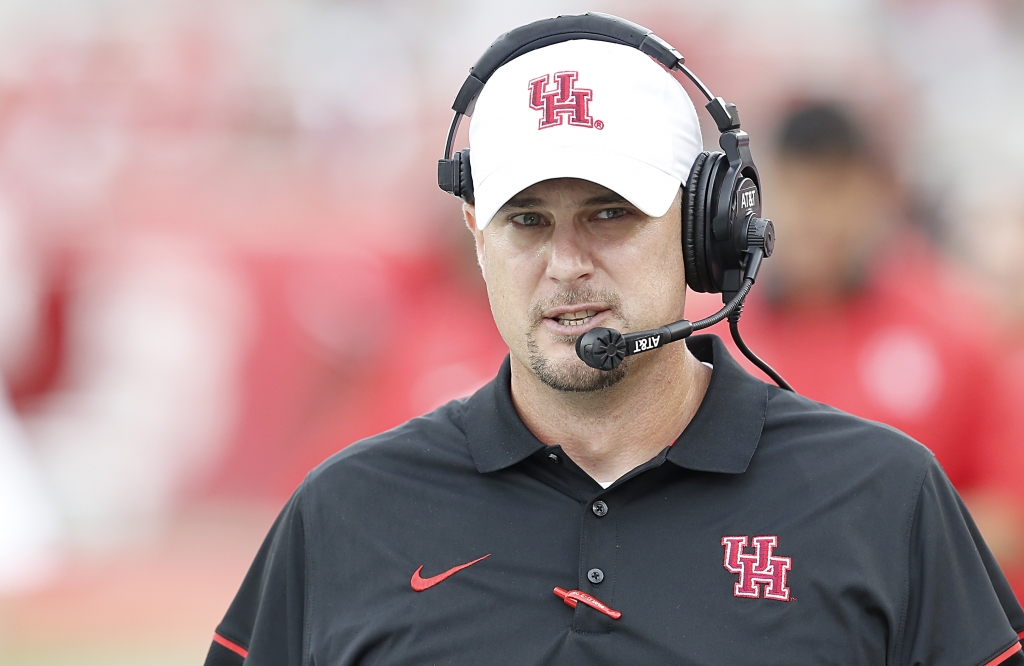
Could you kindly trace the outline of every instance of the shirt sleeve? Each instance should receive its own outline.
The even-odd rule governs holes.
[[[1006,580],[961,500],[938,464],[932,459],[923,481],[910,531],[908,573],[909,586],[899,663],[911,666],[938,665],[959,666],[1015,666],[1024,662],[1019,640],[1024,629],[1024,614]]]
[[[276,520],[255,558],[224,618],[217,628],[204,666],[259,666],[263,665],[286,666],[302,666],[304,657],[306,581],[306,554],[302,502],[304,485],[299,487]]]

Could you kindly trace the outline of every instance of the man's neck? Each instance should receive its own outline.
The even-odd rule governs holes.
[[[710,380],[711,370],[695,358],[683,343],[664,348],[646,358],[639,357],[627,376],[612,387],[597,391],[576,393],[555,390],[540,382],[529,368],[511,358],[511,384],[513,401],[522,420],[538,439],[548,445],[560,445],[568,456],[598,482],[611,482],[654,457],[660,451],[673,443],[693,417],[702,400]]]

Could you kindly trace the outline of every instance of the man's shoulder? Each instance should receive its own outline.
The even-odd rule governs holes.
[[[427,469],[442,470],[468,469],[474,466],[469,452],[463,424],[467,398],[462,398],[448,403],[431,412],[414,418],[394,428],[351,444],[328,458],[309,473],[304,484],[308,490],[314,491],[356,481],[362,486],[407,475],[414,475]]]
[[[815,543],[826,533],[834,542],[862,548],[871,556],[872,566],[884,570],[887,557],[907,558],[908,534],[928,479],[947,485],[944,474],[930,450],[892,427],[864,419],[792,393],[770,389],[763,432],[747,472],[745,483],[770,516],[801,516],[799,532]]]
[[[832,469],[840,473],[849,469],[876,470],[880,473],[916,476],[919,482],[928,468],[937,464],[931,451],[908,435],[888,425],[859,417],[792,392],[770,387],[768,404],[760,449],[779,449],[779,454],[799,457],[808,465],[819,465],[822,470]]]

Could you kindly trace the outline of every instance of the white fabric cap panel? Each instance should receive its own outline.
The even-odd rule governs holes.
[[[575,177],[598,183],[620,194],[648,215],[659,216],[665,214],[703,146],[695,108],[677,80],[652,59],[632,47],[590,40],[573,40],[532,51],[499,68],[487,82],[477,101],[469,130],[477,223],[481,230],[510,198],[530,185],[552,178]]]

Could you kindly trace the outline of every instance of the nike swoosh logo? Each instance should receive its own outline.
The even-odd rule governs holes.
[[[419,575],[423,568],[422,564],[413,574],[410,582],[412,589],[417,592],[422,592],[436,585],[456,573],[485,559],[492,554],[487,554],[470,562],[454,567],[438,575],[427,578],[423,578]]]

